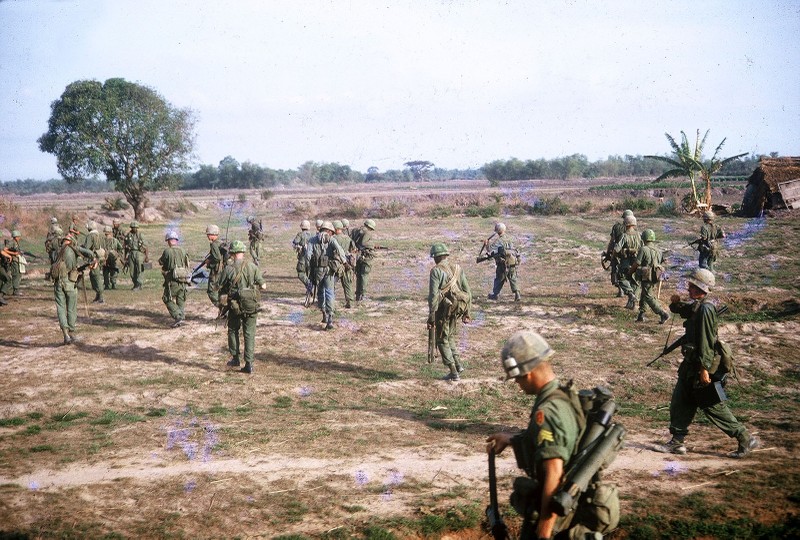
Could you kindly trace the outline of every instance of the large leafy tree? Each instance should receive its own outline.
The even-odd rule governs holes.
[[[181,180],[179,173],[187,169],[194,142],[194,116],[191,110],[175,108],[151,88],[116,77],[102,83],[92,80],[76,81],[67,86],[60,98],[52,103],[48,131],[38,139],[40,149],[57,157],[58,170],[67,182],[74,183],[98,174],[103,174],[133,207],[136,219],[141,219],[148,202],[146,194],[150,191],[175,188]]]
[[[649,155],[644,157],[660,161],[668,164],[673,167],[660,175],[655,181],[673,177],[688,177],[691,183],[693,199],[696,207],[701,204],[707,208],[711,206],[712,199],[711,188],[711,176],[728,163],[747,155],[746,153],[720,159],[719,154],[726,140],[726,137],[720,142],[710,160],[703,160],[703,150],[710,130],[707,130],[702,139],[698,128],[695,143],[691,146],[685,133],[681,130],[681,141],[679,145],[670,134],[664,133],[673,151],[673,156],[665,156]],[[704,183],[704,191],[702,200],[698,195],[697,186],[698,179]]]

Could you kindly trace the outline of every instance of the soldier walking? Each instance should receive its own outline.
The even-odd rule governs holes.
[[[226,365],[230,367],[239,367],[243,355],[245,364],[240,371],[249,374],[253,372],[255,337],[259,307],[260,294],[259,289],[265,289],[266,285],[258,267],[253,263],[244,260],[245,244],[237,240],[232,243],[230,251],[233,257],[233,263],[225,266],[220,276],[219,283],[220,298],[227,312],[227,336],[228,348],[231,358]],[[242,355],[240,336],[239,332],[241,328],[244,341],[244,350]]]
[[[65,345],[74,343],[77,339],[76,333],[78,291],[76,284],[80,276],[82,269],[78,267],[79,256],[94,262],[94,254],[81,246],[75,245],[75,238],[69,234],[63,237],[61,247],[51,268],[50,275],[54,285],[54,296],[59,324],[64,340]]]
[[[104,226],[104,233],[103,248],[105,252],[105,260],[102,268],[104,289],[116,289],[117,280],[123,255],[123,247],[120,241],[114,237],[113,228],[110,226]]]
[[[88,233],[84,239],[82,247],[92,252],[95,256],[95,260],[89,268],[89,273],[91,286],[95,293],[94,303],[104,303],[103,296],[104,287],[103,286],[103,267],[105,256],[103,246],[103,241],[100,236],[96,222],[90,220],[87,224]]]
[[[685,454],[687,450],[684,441],[698,408],[702,410],[710,422],[730,437],[738,440],[738,448],[728,457],[743,458],[760,445],[759,439],[751,435],[742,423],[737,420],[723,400],[706,406],[697,404],[695,392],[719,380],[719,362],[715,358],[715,347],[718,341],[718,319],[716,307],[709,301],[708,296],[715,285],[715,276],[708,269],[696,269],[687,277],[690,302],[683,302],[677,293],[671,297],[670,311],[685,319],[684,326],[686,332],[682,339],[683,360],[678,369],[678,379],[674,388],[670,404],[670,432],[673,438],[664,445],[657,446],[654,450],[666,453]]]
[[[191,275],[188,255],[184,249],[178,245],[179,240],[176,231],[168,231],[165,236],[168,247],[164,249],[158,261],[161,266],[164,282],[162,299],[174,321],[171,328],[176,328],[183,325],[185,317],[184,309],[188,285]]]
[[[428,330],[434,329],[436,346],[442,358],[442,362],[450,370],[443,380],[458,381],[464,369],[457,348],[457,324],[460,319],[464,323],[469,323],[472,297],[470,288],[464,273],[459,265],[448,260],[449,251],[445,243],[436,243],[431,246],[430,255],[437,264],[430,271],[428,300],[429,312],[427,323]]]
[[[623,297],[623,292],[619,284],[619,260],[614,252],[614,248],[621,239],[625,232],[625,227],[624,222],[616,222],[612,227],[610,235],[610,239],[606,251],[606,255],[610,261],[611,284],[617,288],[617,297]],[[635,216],[631,210],[626,209],[622,215],[623,221],[626,217]]]
[[[646,229],[642,234],[643,245],[637,253],[636,259],[631,268],[631,273],[638,276],[641,286],[641,292],[637,322],[644,322],[644,315],[646,307],[650,307],[652,311],[660,316],[659,324],[663,324],[670,317],[662,307],[659,301],[653,294],[653,288],[658,286],[660,282],[664,263],[663,252],[654,246],[656,238],[655,232],[651,229]]]
[[[51,222],[45,241],[45,250],[48,256],[49,262],[51,265],[55,260],[61,247],[61,240],[63,236],[63,229],[59,226],[57,217],[51,217]]]
[[[252,258],[254,263],[258,266],[262,253],[263,227],[262,226],[261,220],[257,220],[255,216],[249,216],[246,221],[250,226],[248,231],[249,249],[249,253]]]
[[[698,267],[703,269],[707,269],[713,273],[715,270],[714,265],[720,250],[720,240],[726,237],[724,230],[713,222],[715,217],[712,211],[706,211],[703,215],[703,219],[704,223],[700,231],[700,237],[692,243],[697,245],[699,253]]]
[[[623,293],[627,296],[628,300],[625,306],[626,309],[635,309],[636,301],[638,297],[639,288],[639,284],[631,270],[642,243],[641,237],[636,229],[637,219],[632,215],[624,218],[623,222],[626,228],[625,232],[617,243],[614,248],[614,252],[619,260],[618,275],[618,283]]]
[[[124,247],[125,249],[125,266],[128,268],[133,284],[132,290],[141,290],[143,285],[142,276],[144,269],[144,264],[147,259],[147,248],[143,237],[139,231],[139,224],[135,221],[130,222],[130,231],[125,237]]]
[[[345,308],[351,308],[355,301],[355,297],[353,287],[355,268],[357,261],[356,250],[350,237],[344,230],[344,225],[342,221],[337,220],[332,223],[335,230],[334,238],[342,249],[347,255],[344,263],[338,269],[337,277],[342,285],[345,301]]]
[[[373,251],[378,248],[373,240],[373,233],[377,223],[372,219],[367,219],[361,227],[353,231],[352,239],[358,252],[355,271],[356,277],[356,281],[355,302],[363,301],[366,293],[373,260],[375,256]]]
[[[302,220],[300,226],[300,230],[292,241],[292,245],[297,257],[296,268],[297,276],[306,289],[306,294],[310,295],[313,289],[313,284],[309,278],[309,267],[306,254],[306,248],[309,241],[314,235],[310,230],[311,225],[308,220]]]
[[[323,316],[322,322],[325,326],[325,330],[333,330],[332,316],[335,310],[335,286],[336,272],[339,266],[345,264],[347,255],[333,236],[334,228],[331,222],[325,221],[320,228],[320,232],[314,237],[310,239],[306,249],[309,265],[310,277],[317,289],[317,302]]]
[[[502,223],[497,222],[494,229],[497,237],[490,245],[489,238],[483,242],[487,253],[486,257],[480,260],[494,259],[496,266],[495,278],[493,284],[493,291],[488,295],[488,299],[493,300],[497,300],[506,281],[508,281],[510,287],[513,293],[515,301],[521,301],[521,296],[517,282],[517,267],[519,263],[519,253],[514,247],[513,240],[510,235],[506,235],[506,225]]]
[[[225,256],[219,238],[220,230],[218,226],[214,224],[209,224],[206,229],[206,236],[210,243],[209,248],[209,252],[201,267],[204,266],[208,269],[207,292],[207,296],[214,306],[220,307],[219,279],[225,260]]]
[[[20,244],[21,234],[19,230],[15,229],[11,231],[11,241],[5,240],[3,249],[4,255],[8,259],[7,266],[7,270],[10,277],[6,290],[6,294],[9,293],[14,296],[20,296],[21,277],[25,270],[25,267],[22,261],[22,249]]]

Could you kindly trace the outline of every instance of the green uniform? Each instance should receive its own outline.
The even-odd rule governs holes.
[[[464,315],[469,316],[469,312],[472,298],[471,291],[465,275],[459,265],[451,263],[446,256],[435,265],[430,271],[428,300],[429,310],[428,322],[434,322],[437,348],[441,356],[443,364],[450,369],[451,374],[456,374],[463,370],[457,347],[457,323]],[[467,295],[466,312],[461,314],[453,310],[444,299],[446,293],[455,285]],[[458,274],[453,282],[453,276]]]
[[[652,268],[662,268],[664,263],[663,254],[660,250],[653,246],[651,242],[646,242],[638,251],[636,257],[637,271],[645,275],[641,280],[641,293],[639,305],[639,309],[640,317],[642,317],[648,305],[655,313],[661,315],[666,315],[665,311],[653,294],[653,289],[658,287],[658,281],[652,281]]]
[[[356,301],[361,301],[365,296],[374,257],[374,250],[375,244],[372,237],[373,231],[366,227],[365,225],[353,231],[352,239],[358,252],[355,270],[356,285],[355,298]]]
[[[614,250],[619,260],[618,275],[618,283],[624,294],[635,299],[638,295],[639,287],[639,283],[634,275],[631,274],[631,268],[636,259],[639,250],[643,244],[639,233],[632,227],[623,234],[619,242],[615,245]]]
[[[334,235],[334,238],[342,249],[347,255],[345,264],[341,265],[337,277],[342,285],[345,301],[345,308],[351,307],[355,300],[354,290],[353,289],[355,274],[355,267],[357,259],[355,255],[356,250],[351,238],[343,232]]]
[[[228,350],[233,360],[238,364],[242,355],[239,332],[241,328],[244,340],[244,361],[251,366],[254,358],[255,337],[257,321],[257,311],[251,314],[237,313],[231,308],[231,304],[245,289],[254,290],[258,293],[258,289],[264,282],[263,278],[258,267],[254,263],[241,259],[225,266],[220,275],[219,282],[219,293],[226,296],[229,308],[227,321],[228,339]]]
[[[487,256],[494,259],[496,266],[496,272],[491,296],[496,298],[500,293],[507,280],[512,291],[517,296],[519,292],[517,281],[517,268],[519,260],[519,256],[515,248],[513,238],[509,235],[504,233],[498,235],[495,241],[487,247]]]
[[[262,253],[262,245],[263,233],[260,222],[253,221],[250,225],[250,228],[248,232],[249,248],[249,253],[256,265],[258,266]]]
[[[0,303],[5,304],[4,297],[12,293],[12,282],[11,271],[12,257],[5,255],[0,256]]]
[[[314,236],[309,230],[300,230],[292,241],[292,245],[297,255],[297,259],[296,270],[298,278],[303,284],[308,292],[314,287],[309,278],[309,270],[307,258],[305,250],[309,240]]]
[[[670,406],[670,431],[674,439],[682,441],[688,432],[688,428],[693,420],[698,408],[693,399],[692,391],[698,385],[700,368],[710,371],[714,362],[714,347],[717,340],[717,331],[718,325],[716,308],[706,298],[698,301],[673,303],[669,306],[671,311],[686,319],[683,325],[686,331],[682,348],[683,360],[678,369],[678,380],[673,391]],[[730,437],[735,437],[741,442],[750,439],[746,429],[734,416],[724,401],[702,409],[709,420]]]
[[[10,279],[6,289],[10,294],[15,295],[19,294],[19,290],[21,281],[21,275],[22,275],[19,257],[22,251],[19,241],[13,238],[5,241],[5,249],[7,253],[11,254],[11,258],[8,265],[8,271]]]
[[[705,222],[700,231],[700,236],[698,244],[699,256],[698,264],[699,268],[705,268],[712,272],[715,271],[714,266],[719,250],[720,244],[719,240],[724,237],[724,233],[723,229],[712,222]]]
[[[224,257],[218,237],[212,242],[210,242],[209,251],[206,261],[206,266],[208,270],[207,295],[214,306],[219,306],[220,295],[219,292],[219,279],[224,261]]]
[[[168,310],[172,318],[177,322],[183,321],[185,317],[184,309],[188,284],[184,281],[179,281],[175,279],[174,272],[175,268],[189,268],[189,257],[185,250],[178,245],[165,248],[158,262],[161,266],[164,279],[163,292],[162,299]]]
[[[141,233],[137,230],[132,229],[125,237],[124,247],[127,265],[133,284],[134,289],[141,289],[143,284],[142,279],[142,274],[144,270],[144,263],[146,256],[147,248]]]
[[[55,275],[50,274],[54,282],[54,295],[59,325],[66,338],[71,333],[75,332],[77,317],[77,304],[78,294],[76,284],[78,277],[76,270],[78,266],[78,257],[82,256],[90,261],[94,257],[93,253],[82,247],[63,243],[55,260],[63,263],[60,267],[60,271]]]
[[[117,278],[121,268],[123,253],[123,246],[118,239],[111,235],[106,235],[103,240],[103,248],[105,251],[105,260],[102,267],[103,277],[103,284],[105,289],[116,289]]]
[[[62,235],[58,233],[57,225],[53,224],[48,231],[45,242],[45,250],[49,257],[50,264],[54,263],[57,257],[61,243]]]
[[[126,234],[122,231],[120,225],[115,225],[117,226],[112,226],[112,233],[113,237],[119,241],[124,247],[125,244],[125,240]]]
[[[625,225],[621,222],[617,222],[612,226],[609,243],[606,251],[610,256],[610,272],[611,284],[618,287],[620,297],[623,292],[619,288],[619,259],[614,253],[614,248],[621,239],[625,232]]]
[[[317,298],[318,306],[321,310],[326,322],[330,324],[335,310],[335,282],[337,273],[346,259],[347,255],[332,235],[325,233],[320,233],[310,239],[307,248],[310,278],[317,287]]]
[[[103,302],[103,270],[101,266],[102,262],[98,260],[98,263],[89,268],[89,274],[91,286],[96,295],[94,301],[99,302]],[[83,242],[82,247],[92,252],[97,257],[99,248],[102,250],[103,242],[98,231],[94,230],[88,232]]]

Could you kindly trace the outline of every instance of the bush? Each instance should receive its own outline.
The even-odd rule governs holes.
[[[435,206],[428,212],[428,216],[432,218],[445,218],[449,217],[453,214],[453,210],[452,206]]]
[[[533,204],[529,206],[528,213],[532,215],[564,215],[570,213],[570,207],[560,199],[561,198],[557,196],[547,199],[542,199],[536,200]]]
[[[588,200],[580,204],[576,207],[576,211],[583,214],[588,213],[590,212],[592,207],[592,202]]]
[[[667,199],[660,204],[657,209],[657,215],[665,217],[678,216],[680,213],[678,206],[674,199]]]
[[[656,205],[656,201],[649,199],[640,197],[636,198],[627,197],[622,201],[621,206],[626,209],[629,209],[635,212],[647,211],[655,209]]]
[[[271,199],[274,195],[274,192],[271,190],[263,190],[260,195],[262,201],[263,200],[267,200]]]
[[[115,196],[105,197],[105,202],[101,204],[101,208],[105,211],[114,211],[127,210],[130,206],[122,195]]]
[[[245,193],[239,193],[237,197],[238,202],[241,203],[246,203],[247,201],[247,194]]]
[[[487,218],[499,216],[501,208],[499,203],[481,205],[477,203],[473,203],[466,207],[464,211],[465,216],[470,217],[478,217]]]
[[[383,219],[392,218],[408,215],[409,208],[406,203],[397,200],[393,200],[388,202],[381,202],[378,208],[371,211],[370,215],[374,217]]]

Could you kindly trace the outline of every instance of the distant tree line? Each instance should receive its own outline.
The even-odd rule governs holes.
[[[216,166],[204,164],[195,172],[181,174],[178,189],[246,189],[269,188],[295,183],[310,185],[387,182],[470,180],[508,181],[532,179],[618,177],[648,177],[662,175],[668,166],[657,161],[639,156],[610,156],[606,159],[590,162],[584,154],[575,155],[552,159],[522,160],[514,158],[493,161],[478,169],[449,169],[432,166],[421,172],[410,166],[404,168],[381,171],[376,167],[370,167],[365,174],[346,165],[308,161],[296,169],[273,169],[246,161],[241,163],[229,155]],[[88,179],[79,183],[68,183],[60,178],[43,181],[27,179],[0,183],[0,194],[29,195],[39,193],[107,192],[114,190],[114,185],[102,180]],[[758,165],[759,156],[751,155],[727,164],[717,175],[721,176],[749,176]],[[771,152],[769,157],[778,157],[778,152]]]

